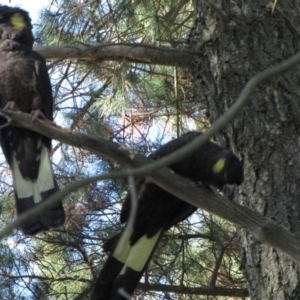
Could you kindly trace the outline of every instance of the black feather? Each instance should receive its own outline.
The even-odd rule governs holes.
[[[53,101],[51,85],[44,58],[32,50],[33,39],[31,21],[27,12],[17,7],[10,7],[0,5],[0,107],[6,109],[14,109],[29,113],[37,110],[52,122],[53,116]],[[17,214],[21,214],[35,206],[38,202],[47,200],[50,196],[58,190],[49,156],[49,152],[51,148],[51,139],[25,129],[8,126],[1,129],[0,134],[0,143],[4,154],[13,174]],[[21,228],[25,234],[33,235],[40,231],[49,229],[63,224],[65,217],[62,202],[26,223]],[[0,116],[0,125],[4,125],[8,121]]]
[[[110,254],[102,270],[101,270],[94,288],[91,299],[112,300],[117,300],[126,299],[119,292],[120,287],[130,295],[132,295],[144,271],[147,266],[163,232],[179,222],[190,216],[197,208],[170,194],[154,184],[143,179],[139,179],[136,185],[138,192],[138,209],[136,218],[130,235],[129,241],[123,248],[119,245],[124,244],[124,240],[122,232],[114,236],[105,244],[105,248]],[[226,184],[234,184],[238,185],[242,183],[244,178],[243,168],[241,163],[237,157],[231,152],[212,142],[207,142],[186,157],[171,165],[170,169],[179,174],[196,182],[200,182],[204,185],[213,185],[218,188],[222,189]],[[201,133],[193,132],[189,132],[163,146],[149,156],[156,160],[173,152],[180,148],[199,136]],[[126,222],[129,216],[131,207],[130,196],[126,196],[121,213],[121,223]]]

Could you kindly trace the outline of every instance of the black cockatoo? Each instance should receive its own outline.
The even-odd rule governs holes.
[[[0,108],[19,110],[27,113],[31,113],[35,116],[43,114],[48,120],[53,121],[53,101],[51,85],[44,58],[32,50],[34,40],[32,32],[31,20],[27,12],[19,8],[0,5]],[[51,145],[50,139],[32,131],[12,126],[6,126],[7,120],[0,116],[0,141],[3,152],[12,172],[17,214],[21,214],[33,207],[38,203],[45,200],[58,190],[49,156]],[[20,227],[25,234],[31,235],[63,224],[66,217],[61,202]]]
[[[129,241],[127,241],[122,232],[109,239],[104,248],[111,253],[101,271],[94,288],[91,299],[112,300],[117,300],[126,299],[119,293],[122,288],[127,294],[132,295],[163,233],[174,225],[190,216],[197,208],[170,194],[153,183],[144,179],[137,182],[138,205],[137,212],[133,227],[129,229],[130,233]],[[208,141],[201,147],[177,162],[170,166],[173,171],[180,175],[190,179],[195,182],[200,182],[205,186],[212,185],[220,189],[231,191],[225,188],[229,185],[239,185],[243,182],[244,176],[243,166],[239,160],[232,152],[227,150],[212,142]],[[150,155],[150,158],[156,160],[175,151],[201,135],[201,133],[195,132],[189,132],[176,139],[169,142]],[[120,217],[121,223],[125,223],[128,219],[131,207],[130,196],[127,196],[124,201]]]

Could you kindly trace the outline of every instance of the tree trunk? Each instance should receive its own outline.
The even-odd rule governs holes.
[[[257,0],[245,1],[239,0],[231,1],[213,1],[222,11],[212,7],[209,1],[195,1],[195,23],[190,39],[191,50],[199,52],[194,74],[195,96],[200,101],[206,101],[211,124],[226,111],[237,98],[246,82],[255,75],[283,61],[299,51],[299,19],[300,1],[280,1],[272,14],[272,2]],[[298,66],[292,70],[261,85],[252,95],[249,103],[236,119],[218,135],[222,144],[230,148],[243,160],[245,171],[245,180],[235,200],[286,227],[291,231],[300,235],[299,213],[300,209],[300,189],[298,188],[300,175],[299,133],[300,127],[300,106],[299,98],[300,88],[300,67]],[[300,299],[299,273],[300,267],[286,256],[269,247],[259,244],[247,230],[240,230],[240,242],[242,254],[242,263],[248,283],[249,291],[252,299]]]

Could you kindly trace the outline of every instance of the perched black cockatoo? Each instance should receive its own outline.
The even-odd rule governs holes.
[[[129,229],[130,233],[129,241],[127,241],[122,232],[114,236],[108,240],[104,248],[110,255],[99,275],[93,291],[91,299],[112,300],[117,300],[126,299],[119,293],[122,288],[127,294],[132,295],[158,243],[163,232],[167,230],[174,225],[190,216],[197,208],[172,195],[154,184],[144,179],[137,181],[138,205],[136,217],[133,227]],[[239,185],[243,182],[244,176],[243,166],[239,160],[232,152],[227,150],[212,142],[208,141],[198,149],[184,158],[170,166],[173,171],[180,175],[190,179],[195,182],[200,182],[205,186],[212,185],[216,187],[228,191],[231,189],[223,189],[228,185]],[[201,135],[201,133],[195,132],[189,132],[174,140],[166,144],[150,155],[150,158],[156,160],[175,151]],[[124,201],[120,217],[121,223],[125,223],[128,219],[131,207],[130,196],[127,196]]]
[[[0,5],[0,106],[4,109],[20,110],[27,113],[32,113],[36,118],[39,114],[45,116],[48,120],[53,121],[53,100],[51,86],[44,58],[32,50],[34,39],[32,33],[31,21],[27,12],[22,9]],[[6,126],[7,121],[4,117],[0,117],[0,141],[3,152],[12,171],[17,214],[21,214],[33,207],[38,203],[45,200],[58,190],[49,156],[51,145],[50,139],[32,131],[11,126]],[[25,234],[33,235],[40,231],[64,224],[65,215],[61,202],[25,224],[21,228]]]

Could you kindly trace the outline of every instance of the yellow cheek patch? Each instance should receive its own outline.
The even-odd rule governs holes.
[[[213,171],[214,173],[218,173],[221,172],[224,168],[225,162],[225,158],[222,158],[218,160],[213,166]]]
[[[20,29],[25,27],[26,25],[26,24],[23,17],[20,13],[18,13],[14,14],[11,18],[10,21],[14,28]]]

